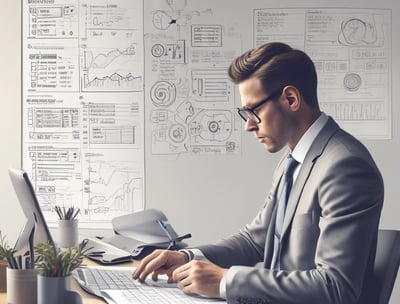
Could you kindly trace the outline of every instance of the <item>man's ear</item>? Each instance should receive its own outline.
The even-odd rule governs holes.
[[[288,96],[287,99],[289,103],[289,105],[291,105],[295,102],[295,98],[291,96]]]
[[[286,100],[287,101],[289,106],[292,110],[296,111],[299,109],[301,101],[301,97],[300,93],[295,86],[286,86],[283,90],[284,95]]]

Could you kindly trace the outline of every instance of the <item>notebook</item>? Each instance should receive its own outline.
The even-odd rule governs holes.
[[[225,302],[218,299],[213,299],[205,297],[188,295],[184,293],[175,284],[167,283],[167,276],[159,276],[159,280],[155,282],[148,278],[144,284],[132,279],[132,274],[135,268],[129,267],[84,267],[73,270],[73,277],[84,290],[88,292],[104,299],[107,303],[114,304],[137,303],[149,303],[153,304],[162,303],[172,303],[177,304],[182,303],[193,304],[219,302]]]

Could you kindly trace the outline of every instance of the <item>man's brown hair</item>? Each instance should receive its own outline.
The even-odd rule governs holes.
[[[228,69],[228,74],[231,79],[236,85],[252,77],[256,77],[261,80],[264,91],[269,92],[273,92],[288,85],[291,85],[297,88],[307,104],[312,107],[318,107],[317,90],[317,76],[314,64],[308,55],[302,51],[292,48],[286,44],[278,42],[274,42],[261,45],[244,53],[233,61]]]

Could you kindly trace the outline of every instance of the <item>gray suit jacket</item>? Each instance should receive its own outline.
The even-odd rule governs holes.
[[[375,255],[377,232],[384,194],[383,181],[378,169],[366,148],[356,139],[341,129],[330,117],[327,123],[316,138],[307,154],[291,192],[287,207],[283,229],[280,261],[282,270],[269,270],[273,252],[274,228],[278,191],[283,172],[285,154],[278,165],[273,177],[272,186],[264,205],[252,222],[237,233],[214,244],[198,247],[210,261],[229,269],[226,278],[227,303],[330,304],[346,304],[361,303],[359,299],[366,278],[371,273]]]

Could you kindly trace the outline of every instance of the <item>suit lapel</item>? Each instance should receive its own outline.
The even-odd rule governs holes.
[[[333,135],[340,127],[330,117],[328,121],[321,131],[317,136],[306,155],[304,162],[302,165],[294,185],[293,186],[289,198],[285,215],[282,231],[282,239],[284,239],[288,229],[292,221],[304,187],[311,172],[316,160],[322,153],[325,147]]]

